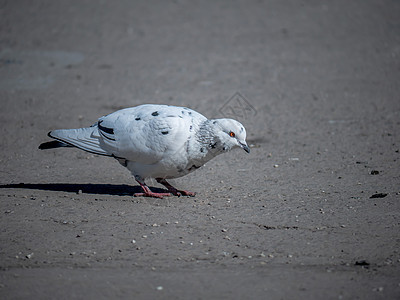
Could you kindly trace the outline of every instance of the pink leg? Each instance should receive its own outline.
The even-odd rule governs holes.
[[[152,192],[149,188],[145,183],[143,179],[137,176],[135,176],[136,181],[139,183],[142,188],[144,192],[145,193],[135,193],[134,196],[137,197],[150,197],[161,198],[161,199],[165,196],[171,196],[171,193],[158,193]]]
[[[165,179],[161,178],[156,178],[157,182],[165,186],[168,190],[170,192],[174,195],[177,196],[182,196],[180,195],[187,196],[195,196],[195,193],[189,191],[183,190],[178,190],[166,181]]]

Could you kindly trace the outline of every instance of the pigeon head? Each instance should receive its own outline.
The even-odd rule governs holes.
[[[215,127],[215,131],[217,135],[223,146],[223,150],[228,151],[234,148],[239,147],[243,149],[248,153],[250,152],[250,148],[248,146],[246,142],[246,131],[243,125],[239,122],[235,120],[231,119],[217,119],[212,121],[212,122]]]

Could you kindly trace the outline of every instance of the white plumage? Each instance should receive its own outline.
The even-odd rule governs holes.
[[[197,112],[188,108],[164,105],[145,104],[135,107],[120,110],[100,118],[95,124],[88,128],[56,130],[49,132],[49,136],[57,140],[41,144],[39,149],[47,149],[59,147],[73,146],[92,153],[115,157],[123,166],[127,167],[143,189],[143,193],[134,194],[137,196],[145,196],[160,197],[172,194],[194,196],[191,192],[178,190],[171,186],[165,179],[181,177],[200,167],[217,155],[228,151],[238,146],[250,153],[250,149],[246,143],[246,131],[242,124],[232,119],[221,119],[209,120]],[[169,193],[156,193],[151,191],[144,182],[145,178],[154,178],[169,189]]]

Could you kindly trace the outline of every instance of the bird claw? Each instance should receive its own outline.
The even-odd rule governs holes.
[[[179,195],[194,197],[195,195],[195,193],[193,192],[188,191],[184,190],[180,190],[178,191]]]
[[[174,195],[179,197],[183,195],[184,196],[195,196],[195,193],[189,191],[183,190],[179,190],[174,187],[168,183],[165,179],[161,178],[156,178],[157,182],[163,185],[168,189],[168,193],[160,193],[152,192],[146,184],[145,184],[143,179],[138,176],[135,179],[141,186],[144,192],[142,193],[135,193],[134,196],[137,197],[148,197],[161,198],[161,199],[165,196],[169,196]]]
[[[136,193],[135,192],[134,197],[150,197],[163,199],[164,196],[171,196],[171,193],[160,193],[150,192],[146,192],[144,193]]]
[[[182,196],[189,196],[194,197],[195,195],[195,193],[189,191],[183,190],[179,190],[174,187],[165,180],[167,179],[160,178],[156,178],[157,182],[165,186],[171,194],[172,194],[179,197]]]
[[[170,188],[169,191],[172,195],[180,197],[181,196],[187,196],[194,197],[195,195],[195,193],[189,191],[183,190],[178,190],[174,188]]]

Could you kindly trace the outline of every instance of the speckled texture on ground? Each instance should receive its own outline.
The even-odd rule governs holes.
[[[398,83],[400,51],[400,4],[395,1],[190,1],[0,1],[0,122],[1,140],[0,163],[0,295],[2,299],[88,299],[92,298],[161,299],[394,299],[400,297],[400,171],[400,87]],[[36,147],[47,139],[46,133],[52,129],[88,126],[102,116],[118,109],[144,103],[158,103],[188,106],[209,117],[234,116],[246,126],[252,154],[236,151],[217,158],[192,174],[173,181],[176,186],[197,192],[195,198],[150,199],[130,196],[139,189],[131,175],[114,160],[71,149],[40,151]],[[153,181],[150,186],[161,188]]]

